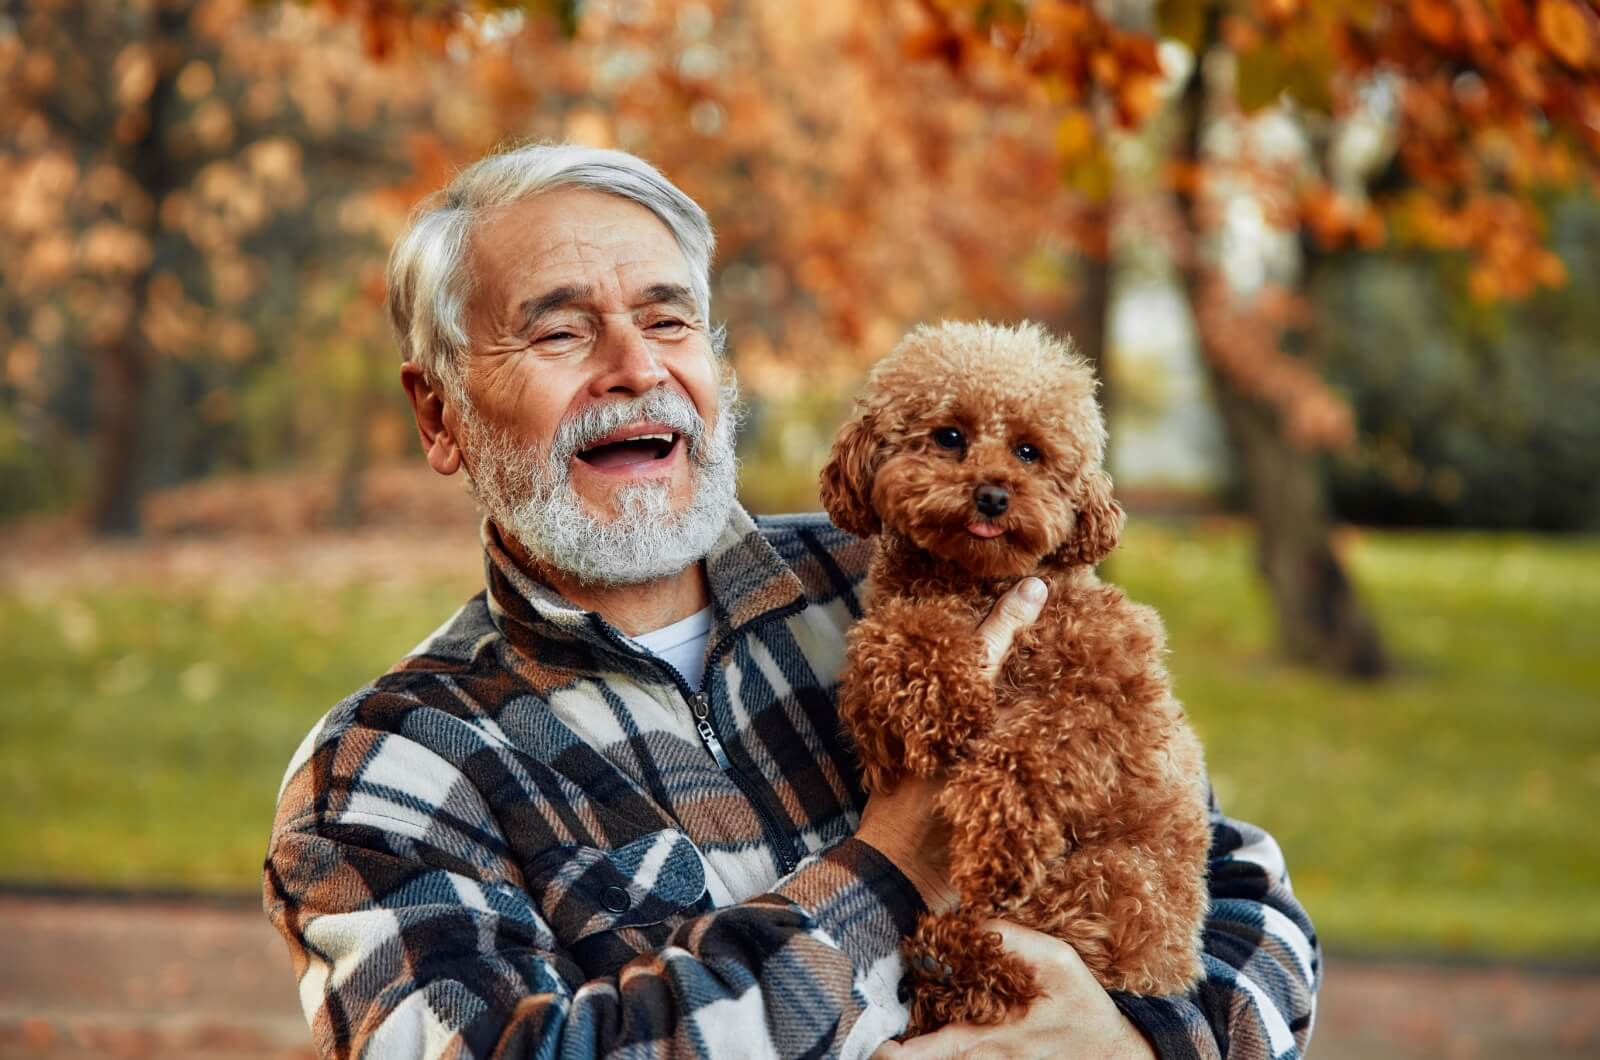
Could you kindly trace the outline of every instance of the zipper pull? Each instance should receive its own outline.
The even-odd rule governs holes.
[[[725,770],[732,770],[732,765],[714,729],[709,721],[709,698],[703,691],[694,693],[689,701],[699,735],[719,767]]]

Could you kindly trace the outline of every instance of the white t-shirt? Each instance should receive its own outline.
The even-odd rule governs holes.
[[[712,610],[709,606],[684,619],[657,630],[637,635],[631,638],[647,650],[675,667],[694,691],[699,691],[703,674],[708,637],[713,624]]]

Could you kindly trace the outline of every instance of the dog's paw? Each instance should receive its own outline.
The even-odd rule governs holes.
[[[952,916],[924,917],[905,949],[907,971],[912,987],[910,1030],[919,1035],[951,1023],[993,1024],[1003,1021],[1041,994],[1033,972],[1026,964],[1005,950],[1000,933],[981,929],[971,917],[959,914]]]

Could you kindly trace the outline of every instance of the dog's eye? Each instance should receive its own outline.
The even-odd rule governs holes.
[[[1015,447],[1014,452],[1018,459],[1025,463],[1032,463],[1038,461],[1042,455],[1036,447],[1028,443],[1024,443]]]
[[[935,430],[932,436],[936,444],[942,448],[953,450],[958,450],[964,448],[965,438],[959,430],[951,427],[946,427]]]

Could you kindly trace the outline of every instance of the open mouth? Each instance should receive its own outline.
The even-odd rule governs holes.
[[[1006,530],[992,523],[984,521],[975,521],[967,524],[965,528],[973,536],[984,539],[991,539],[1005,534]]]
[[[580,451],[576,455],[578,459],[591,466],[607,470],[623,469],[667,460],[680,441],[681,435],[671,431],[643,432],[625,437],[607,439]]]

